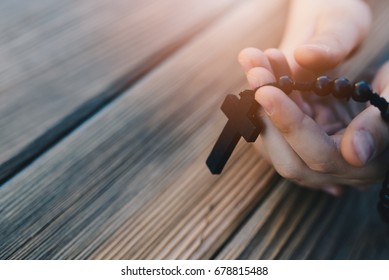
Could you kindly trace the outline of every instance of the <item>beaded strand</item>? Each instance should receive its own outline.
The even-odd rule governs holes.
[[[347,99],[352,98],[354,101],[363,103],[368,101],[380,110],[382,119],[387,122],[389,122],[389,104],[385,99],[373,91],[370,85],[364,81],[360,81],[354,84],[351,83],[348,79],[341,77],[331,81],[327,76],[320,76],[313,83],[301,82],[296,82],[287,76],[281,76],[277,82],[271,83],[261,86],[274,86],[280,89],[288,95],[294,90],[303,91],[312,91],[316,93],[316,95],[323,97],[332,94],[335,98],[342,99]]]
[[[277,82],[267,84],[262,86],[274,86],[280,89],[288,95],[294,90],[305,91],[313,91],[316,95],[324,97],[332,94],[335,98],[342,99],[352,99],[357,102],[365,102],[369,101],[371,105],[377,107],[381,113],[381,117],[384,121],[389,123],[389,104],[385,99],[373,91],[370,85],[364,81],[360,81],[353,84],[347,79],[342,77],[332,80],[326,76],[320,76],[313,83],[300,82],[296,82],[287,76],[281,76]],[[377,208],[383,221],[389,224],[389,171],[388,171],[384,180],[382,186],[379,196],[379,200]],[[256,90],[252,91],[255,93]]]

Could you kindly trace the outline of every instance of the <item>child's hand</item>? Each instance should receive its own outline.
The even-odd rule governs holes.
[[[389,129],[387,124],[382,121],[378,109],[373,107],[364,108],[351,101],[347,102],[328,97],[320,98],[312,94],[303,98],[298,94],[292,94],[292,99],[275,87],[263,87],[256,93],[256,98],[265,110],[268,116],[263,118],[266,127],[257,143],[264,155],[274,166],[281,175],[305,186],[319,188],[336,195],[340,193],[343,185],[350,185],[362,187],[382,179],[388,162]],[[243,50],[238,57],[252,88],[274,81],[279,75],[290,75],[299,80],[311,79],[334,67],[346,59],[362,40],[368,29],[370,22],[370,13],[368,8],[363,2],[355,0],[343,1],[313,1],[297,0],[292,6],[291,16],[288,29],[281,46],[286,56],[281,51],[274,49],[263,52],[252,48]],[[386,66],[377,77],[375,90],[381,93],[389,99],[389,87],[384,91],[389,82],[389,66]],[[363,109],[364,111],[354,119]]]

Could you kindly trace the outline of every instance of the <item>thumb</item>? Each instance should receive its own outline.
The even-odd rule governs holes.
[[[352,51],[356,49],[367,33],[371,22],[371,14],[368,5],[362,1],[337,1],[327,6],[320,12],[313,36],[304,44],[296,48],[294,55],[297,63],[303,67],[310,70],[321,71],[333,68],[349,56]]]
[[[356,117],[353,120],[346,129],[340,146],[342,154],[346,161],[355,166],[362,166],[376,157],[389,147],[389,123],[384,121],[381,117],[380,111],[375,106],[369,106]],[[380,95],[389,101],[389,63],[387,63],[379,71],[374,82],[376,90],[381,93]]]

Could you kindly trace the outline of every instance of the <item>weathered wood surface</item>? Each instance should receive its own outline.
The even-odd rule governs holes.
[[[181,1],[175,0],[159,1],[147,0],[113,1],[95,0],[52,1],[40,0],[27,1],[19,0],[8,0],[0,2],[0,99],[0,183],[5,181],[111,101],[175,51],[236,3],[232,0],[221,0],[215,1],[195,0]]]
[[[160,1],[171,5],[150,1],[80,1],[79,8],[63,3],[52,6],[42,0],[30,14],[39,14],[30,28],[38,30],[56,13],[64,16],[52,22],[52,36],[58,40],[51,50],[57,50],[59,42],[87,44],[76,53],[64,55],[62,63],[44,61],[42,50],[33,50],[43,61],[40,69],[26,68],[28,75],[11,85],[12,71],[7,73],[10,87],[21,88],[19,97],[12,97],[6,90],[2,96],[10,104],[18,104],[38,98],[39,102],[24,105],[20,125],[42,121],[38,129],[24,132],[16,125],[5,126],[18,140],[2,158],[15,158],[27,143],[44,140],[46,148],[33,157],[34,161],[5,182],[0,189],[0,259],[172,259],[200,258],[243,259],[389,258],[389,229],[381,224],[375,211],[376,187],[367,193],[350,192],[341,199],[335,199],[321,193],[299,188],[281,179],[254,151],[250,145],[241,142],[221,176],[210,176],[204,162],[226,118],[217,110],[225,93],[238,91],[247,85],[235,59],[238,51],[247,45],[265,48],[277,45],[283,30],[287,1],[221,1],[206,5],[201,1]],[[376,1],[373,5],[376,16],[371,38],[353,61],[342,69],[345,74],[354,77],[388,46],[389,36],[384,36],[389,24],[386,19],[388,8],[384,1]],[[107,16],[113,26],[108,26],[105,35],[96,39],[104,46],[97,46],[84,38],[90,31],[60,34],[63,22],[72,25],[68,14],[60,12],[68,7],[81,22],[99,10],[102,18],[94,20],[88,28],[100,29]],[[113,101],[94,99],[106,88],[111,92],[110,84],[129,70],[134,72]],[[50,91],[46,89],[42,95],[28,96],[27,90],[36,74],[41,85],[54,88],[60,97],[53,96],[44,103]],[[132,26],[127,23],[145,18],[152,5],[157,16],[164,15],[149,32],[143,33],[144,24]],[[82,119],[76,107],[96,102],[98,106]],[[74,125],[65,133],[55,129],[47,131],[47,127],[65,125],[75,118]],[[146,37],[142,44],[134,46],[121,36],[127,32],[133,40]],[[9,65],[30,65],[21,58],[10,58]],[[25,29],[26,38],[39,44],[39,36]],[[14,108],[1,104],[0,112],[12,114]],[[195,12],[188,18],[182,14],[189,4]],[[67,73],[67,61],[72,59],[74,72]],[[7,3],[8,11],[18,8],[17,4]],[[127,6],[135,11],[129,17],[124,10]],[[160,50],[164,54],[155,60],[154,54]],[[49,145],[46,137],[53,137],[57,140]],[[125,54],[131,46],[133,50],[127,60]],[[41,38],[52,44],[42,30]],[[113,28],[118,28],[118,35],[112,34]],[[6,40],[0,43],[8,48]],[[71,90],[72,96],[64,97]]]
[[[170,214],[178,214],[178,221],[188,213],[214,188],[225,191],[225,178],[212,177],[204,166],[204,159],[224,118],[216,109],[225,92],[234,91],[245,86],[244,78],[236,62],[236,53],[245,46],[261,43],[262,47],[276,46],[284,23],[274,16],[280,14],[281,1],[276,1],[271,5],[256,1],[245,1],[222,18],[149,74],[100,113],[10,181],[0,191],[2,220],[0,253],[3,258],[64,258],[91,257],[106,240],[126,226],[127,221],[146,211],[153,211],[153,207],[169,206],[169,199],[156,204],[152,202],[163,194],[181,187],[181,195],[188,193],[194,199],[191,204],[182,200],[183,208]],[[213,242],[213,248],[207,248],[201,256],[210,256],[235,228],[261,190],[258,177],[252,176],[248,178],[245,192],[252,195],[238,199],[230,194],[214,200],[209,195],[210,205],[203,210],[202,224],[210,209],[218,209],[217,204],[225,205],[232,199],[239,207],[216,216],[223,225],[203,242]],[[265,20],[273,23],[271,28],[258,30],[258,26]],[[235,164],[237,169],[229,176],[239,181],[239,177],[231,175],[242,168]],[[166,229],[153,236],[161,238],[165,235]],[[116,257],[129,258],[133,255],[125,254]],[[198,185],[193,183],[195,178],[201,179]],[[238,171],[243,176],[249,169]],[[258,162],[252,157],[251,164]]]

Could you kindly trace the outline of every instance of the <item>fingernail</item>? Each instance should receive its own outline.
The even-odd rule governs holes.
[[[307,44],[303,45],[303,47],[309,50],[317,51],[321,51],[327,53],[331,52],[330,51],[330,47],[326,45],[322,44]]]
[[[368,131],[364,130],[360,130],[355,132],[352,142],[353,142],[355,152],[362,163],[365,164],[373,155],[375,148],[374,138],[373,137]]]
[[[247,79],[249,84],[252,89],[258,88],[260,85],[260,81],[257,74],[256,73],[251,71],[252,70],[249,70],[246,75]]]
[[[263,101],[262,106],[265,112],[268,116],[272,116],[274,109],[273,111],[273,107],[271,103],[269,102],[264,102]]]
[[[336,197],[340,195],[339,189],[335,186],[326,186],[328,187],[324,187],[322,190],[327,193],[331,195]]]

